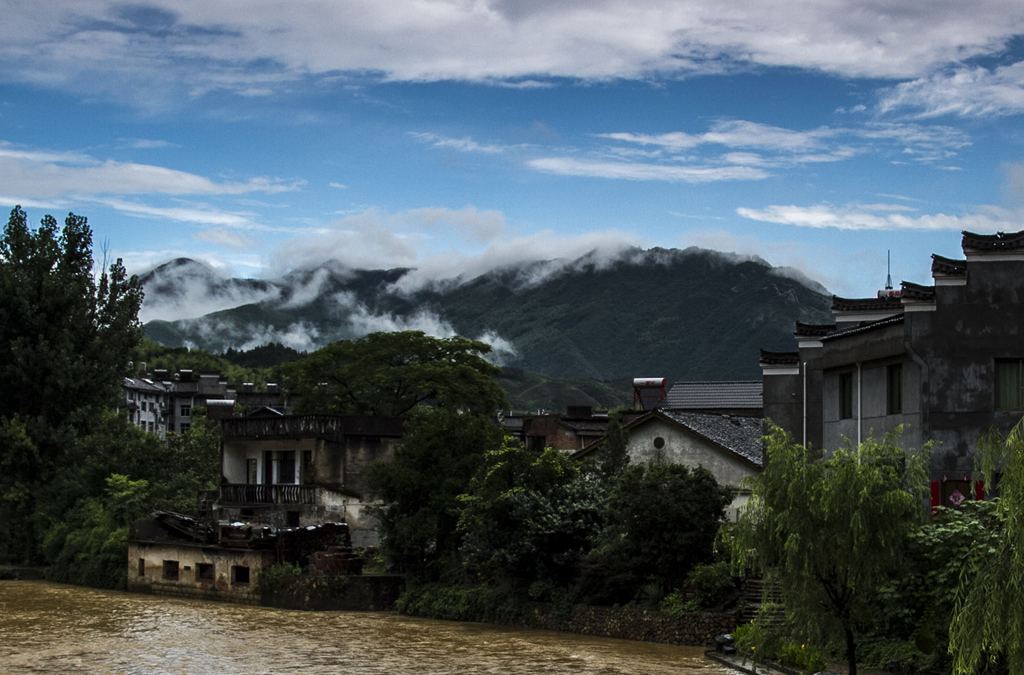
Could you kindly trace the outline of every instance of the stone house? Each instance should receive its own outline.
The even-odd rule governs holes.
[[[759,473],[763,466],[762,443],[763,425],[759,417],[720,415],[669,410],[654,410],[626,423],[623,428],[628,434],[627,453],[632,464],[673,463],[695,468],[701,466],[708,470],[720,484],[735,490],[735,497],[727,509],[727,517],[734,521],[749,498],[749,491],[744,484],[744,479]],[[599,444],[594,444],[575,454],[576,458],[585,458],[598,450]]]
[[[788,353],[761,352],[765,416],[783,427],[798,441],[815,448],[827,449],[881,435],[903,424],[903,443],[911,448],[934,442],[931,471],[933,503],[954,504],[984,491],[972,478],[975,448],[980,437],[993,428],[1005,434],[1024,414],[1024,231],[989,235],[962,233],[963,260],[932,255],[932,286],[903,281],[899,290],[885,289],[872,298],[833,298],[834,325],[795,324],[796,350]]]
[[[265,408],[261,414],[222,420],[222,483],[213,508],[218,517],[293,527],[332,521],[343,521],[349,523],[353,544],[358,547],[377,544],[377,526],[367,508],[375,504],[368,482],[367,469],[373,462],[392,459],[402,436],[402,421],[398,418],[330,415],[284,415]]]

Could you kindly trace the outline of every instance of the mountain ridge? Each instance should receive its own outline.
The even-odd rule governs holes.
[[[758,348],[791,349],[793,321],[828,321],[830,300],[824,287],[793,269],[774,267],[756,256],[741,256],[692,247],[685,249],[628,249],[613,258],[590,254],[571,260],[540,260],[497,268],[470,278],[422,279],[410,268],[359,270],[330,265],[290,272],[274,281],[220,277],[211,267],[185,259],[169,261],[142,276],[146,293],[146,335],[171,346],[193,344],[216,352],[276,341],[306,351],[337,339],[355,338],[372,331],[414,329],[441,336],[459,334],[491,343],[496,362],[553,377],[579,377],[603,380],[654,374],[680,379],[721,379],[756,376]],[[208,307],[212,310],[175,318],[172,311],[185,304],[194,312]]]

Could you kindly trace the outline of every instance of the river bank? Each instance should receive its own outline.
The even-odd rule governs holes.
[[[658,643],[704,647],[710,645],[716,635],[730,632],[738,625],[735,611],[719,612],[702,611],[673,616],[657,610],[633,606],[613,607],[527,602],[487,588],[459,587],[431,585],[407,589],[396,605],[400,613],[427,618],[490,623],[500,625],[560,631],[585,635]]]
[[[172,673],[201,672],[236,673],[298,671],[309,673],[516,673],[569,673],[598,672],[613,675],[641,672],[655,674],[724,675],[730,671],[704,657],[701,649],[478,624],[432,620],[378,612],[303,612],[91,589],[36,581],[8,581],[0,585],[0,670],[7,672],[137,672]]]

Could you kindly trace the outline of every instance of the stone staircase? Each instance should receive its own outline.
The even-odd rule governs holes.
[[[767,581],[761,578],[748,577],[744,581],[739,602],[740,609],[739,614],[740,622],[745,623],[757,618],[761,625],[780,625],[785,620],[782,594],[780,584],[775,581]]]

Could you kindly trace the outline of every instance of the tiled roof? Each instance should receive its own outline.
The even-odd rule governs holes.
[[[703,381],[677,382],[671,389],[660,407],[664,409],[680,410],[693,409],[760,409],[762,405],[762,380],[754,381]]]
[[[823,341],[828,341],[852,335],[863,333],[904,322],[904,314],[899,314],[893,316],[870,322],[862,323],[856,326],[835,332],[822,338]]]
[[[851,311],[855,312],[870,311],[898,310],[902,307],[899,296],[894,297],[854,298],[844,298],[837,296],[833,296],[832,311]]]
[[[980,251],[1000,251],[1024,249],[1024,230],[1017,232],[1009,233],[999,232],[990,235],[986,235],[963,231],[962,247],[965,252],[969,250]]]
[[[935,301],[935,286],[926,286],[906,281],[901,281],[902,299],[914,301]]]
[[[762,418],[756,418],[662,410],[659,414],[710,440],[716,444],[742,457],[759,467],[763,466],[763,456],[762,437],[764,433]]]
[[[936,254],[932,254],[932,273],[935,274],[950,276],[961,276],[966,274],[966,260],[960,260],[943,257]]]
[[[162,394],[167,393],[167,388],[150,380],[139,378],[133,378],[125,377],[123,380],[123,385],[125,388]]]
[[[820,337],[828,334],[836,330],[836,324],[810,324],[799,322],[795,323],[794,335],[798,337]]]
[[[759,363],[761,366],[768,365],[797,365],[799,362],[799,352],[774,352],[768,351],[761,349]]]

